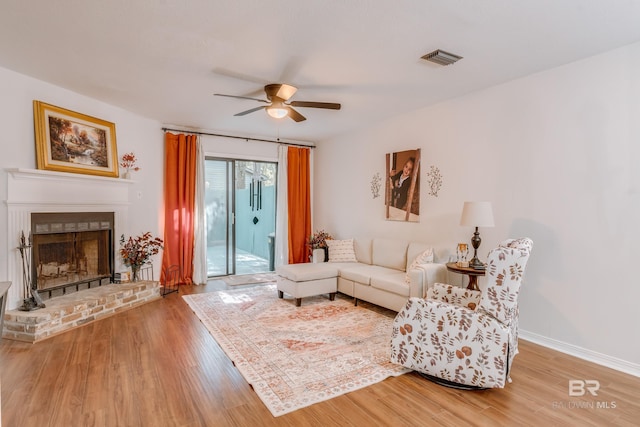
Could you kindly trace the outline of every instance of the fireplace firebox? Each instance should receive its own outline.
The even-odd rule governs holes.
[[[41,298],[45,299],[112,283],[114,274],[114,212],[71,212],[67,213],[31,213],[32,247],[32,258],[31,269],[33,281],[32,286]]]

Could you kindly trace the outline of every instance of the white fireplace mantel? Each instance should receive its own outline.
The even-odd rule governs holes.
[[[119,236],[127,229],[128,209],[130,204],[129,197],[130,185],[135,181],[124,179],[79,174],[17,168],[7,169],[7,192],[8,230],[7,241],[9,258],[8,263],[8,279],[13,283],[7,297],[7,309],[17,308],[22,302],[23,280],[20,254],[16,248],[22,233],[28,235],[31,230],[31,212],[114,212],[114,236]]]
[[[101,204],[106,197],[110,203],[129,204],[129,186],[135,182],[131,180],[90,175],[17,168],[15,169],[7,169],[8,175],[8,185],[7,204],[33,203],[42,204],[74,203],[90,204],[94,202]]]

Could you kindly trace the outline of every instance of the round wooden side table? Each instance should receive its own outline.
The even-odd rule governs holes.
[[[462,267],[458,266],[456,262],[445,263],[448,270],[449,271],[460,274],[464,274],[468,275],[469,279],[469,283],[466,289],[475,290],[479,290],[477,283],[477,277],[485,275],[485,270],[480,270],[469,267]]]

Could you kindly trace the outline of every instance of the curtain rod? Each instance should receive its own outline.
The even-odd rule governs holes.
[[[163,127],[162,130],[165,132],[169,131],[187,133],[199,135],[215,136],[236,139],[240,139],[248,141],[251,140],[251,141],[266,142],[280,144],[284,145],[301,147],[310,148],[315,148],[315,145],[309,145],[293,143],[280,141],[279,139],[275,141],[273,140],[263,139],[257,138],[228,135],[212,133],[208,132],[192,131],[188,131],[180,129],[175,129]]]

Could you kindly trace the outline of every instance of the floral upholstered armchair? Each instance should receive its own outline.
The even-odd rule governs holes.
[[[428,291],[426,299],[410,298],[394,320],[391,343],[391,361],[422,373],[438,382],[451,386],[463,388],[502,388],[510,379],[509,374],[512,361],[518,350],[518,296],[525,269],[532,247],[532,242],[530,238],[508,239],[489,252],[486,270],[486,281],[479,292],[443,284],[436,284]]]

